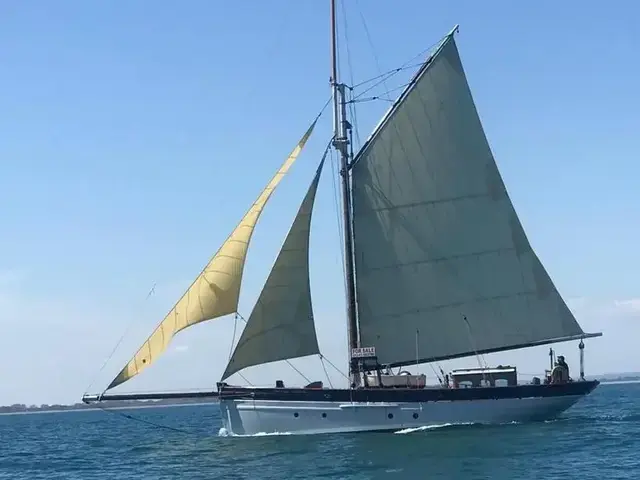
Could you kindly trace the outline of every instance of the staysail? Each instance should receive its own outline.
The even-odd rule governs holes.
[[[152,334],[109,386],[108,389],[116,387],[139,373],[150,365],[164,352],[174,335],[180,331],[195,324],[236,312],[238,304],[243,270],[249,243],[256,224],[270,196],[297,158],[311,134],[316,123],[315,120],[232,233],[185,293],[171,310]]]
[[[319,350],[316,334],[312,306],[309,275],[309,245],[311,218],[317,189],[324,161],[323,159],[307,192],[253,310],[250,316],[223,375],[222,380],[247,367],[282,360],[317,354]]]
[[[362,346],[375,346],[380,364],[403,365],[529,346],[580,337],[583,332],[530,245],[501,178],[475,107],[452,32],[440,44],[358,154],[352,167],[354,236],[359,328]],[[417,345],[418,352],[406,346]]]

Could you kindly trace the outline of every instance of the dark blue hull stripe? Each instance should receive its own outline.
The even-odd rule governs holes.
[[[465,401],[495,399],[505,399],[538,398],[587,395],[599,385],[599,381],[577,381],[565,384],[545,385],[525,385],[498,387],[457,388],[453,389],[439,388],[414,389],[394,388],[330,389],[278,388],[249,388],[229,386],[224,386],[219,392],[219,399],[247,399],[281,401],[312,402],[326,401],[343,402],[385,402],[394,403],[409,402],[420,403],[442,401]]]

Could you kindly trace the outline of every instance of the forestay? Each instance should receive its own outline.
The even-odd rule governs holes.
[[[243,271],[248,248],[255,226],[269,198],[284,176],[296,160],[311,134],[316,122],[314,121],[291,153],[232,233],[185,293],[135,355],[108,387],[113,388],[135,376],[154,362],[166,349],[174,335],[180,331],[195,324],[233,313],[237,310]]]
[[[352,169],[355,254],[359,326],[362,346],[376,346],[379,363],[397,365],[441,359],[522,347],[566,339],[583,333],[529,243],[499,173],[474,104],[454,39],[450,33],[420,71],[358,155]]]
[[[250,316],[222,377],[223,380],[235,373],[245,368],[270,362],[300,357],[319,353],[312,307],[309,274],[309,249],[310,229],[313,206],[324,160],[323,159],[302,203],[254,308]]]

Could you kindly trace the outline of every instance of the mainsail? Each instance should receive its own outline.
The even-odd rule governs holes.
[[[452,33],[444,39],[358,154],[352,169],[354,238],[360,345],[375,346],[380,364],[400,365],[466,356],[475,353],[498,351],[581,337],[583,332],[530,245],[501,178],[475,107]],[[418,352],[408,347],[416,344]]]
[[[139,373],[150,365],[164,352],[174,335],[180,331],[198,323],[220,317],[237,311],[242,277],[248,246],[256,224],[265,206],[271,195],[297,158],[311,134],[316,123],[315,120],[232,233],[185,293],[171,310],[152,334],[109,386],[108,389],[116,387]]]
[[[295,358],[319,353],[312,307],[309,274],[309,242],[312,211],[324,160],[323,159],[307,192],[253,310],[221,380],[247,367],[282,360]]]

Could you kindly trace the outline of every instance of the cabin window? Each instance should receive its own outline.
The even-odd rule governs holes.
[[[413,417],[414,419],[418,419],[419,418],[419,414],[417,413],[413,413]]]
[[[299,413],[297,412],[295,412],[294,415],[294,417],[297,417],[295,418],[299,417]]]
[[[466,371],[459,371],[452,373],[454,388],[479,387],[487,387],[498,386],[498,381],[506,382],[506,386],[517,385],[517,375],[516,370],[511,368],[507,369],[500,367],[497,369],[477,369]]]
[[[388,416],[389,419],[393,419],[393,414],[391,413],[389,413]]]
[[[507,379],[502,379],[502,378],[500,379],[496,379],[495,384],[496,387],[504,387],[509,386],[509,383]]]

